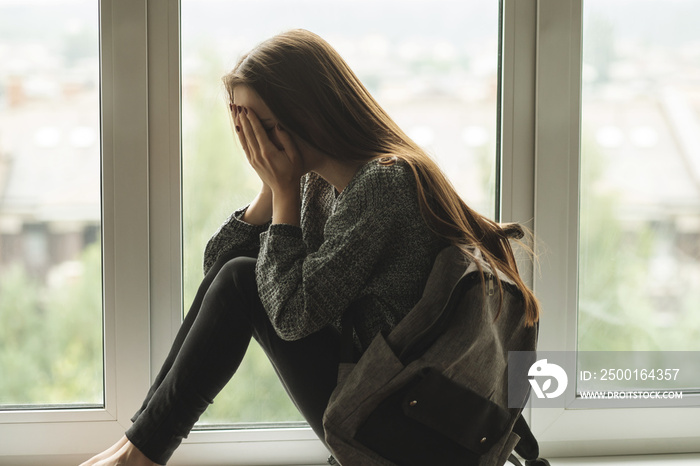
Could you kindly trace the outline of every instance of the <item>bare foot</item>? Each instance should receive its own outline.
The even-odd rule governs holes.
[[[92,466],[102,460],[108,458],[119,451],[128,441],[127,437],[123,435],[123,437],[108,449],[91,458],[87,461],[81,464],[80,466]]]
[[[102,458],[93,463],[88,463],[97,466],[158,466],[148,458],[129,441],[125,437],[109,450],[98,456],[102,456]],[[110,455],[105,457],[104,456],[106,453],[121,443],[123,443],[121,447]]]
[[[151,461],[127,439],[127,443],[123,445],[121,449],[111,456],[95,464],[95,466],[158,466],[153,462]]]

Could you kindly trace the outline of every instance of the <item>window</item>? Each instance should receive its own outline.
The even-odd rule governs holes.
[[[628,3],[587,0],[584,4],[581,182],[581,198],[578,349],[583,350],[687,351],[700,349],[700,323],[696,312],[700,304],[700,288],[696,286],[700,272],[700,140],[696,135],[700,132],[700,80],[697,69],[700,35],[696,28],[683,27],[688,18],[700,14],[696,2],[678,1],[670,5],[656,1],[637,2],[632,13]]]
[[[61,400],[69,405],[0,411],[0,464],[45,464],[48,458],[75,465],[120,437],[143,397],[182,320],[183,290],[200,280],[202,244],[229,212],[249,200],[249,195],[226,199],[200,234],[191,232],[181,217],[181,198],[187,218],[192,168],[218,172],[240,158],[227,123],[221,88],[206,89],[201,83],[217,84],[222,71],[232,67],[239,53],[281,29],[298,25],[319,32],[338,48],[400,124],[437,155],[453,152],[476,162],[478,173],[452,172],[452,179],[472,205],[486,214],[531,224],[538,238],[539,271],[524,260],[520,270],[531,278],[544,309],[539,345],[542,350],[589,348],[585,333],[594,333],[596,300],[607,295],[592,292],[585,276],[596,266],[592,216],[585,212],[598,197],[610,194],[610,184],[588,183],[595,158],[613,160],[598,166],[603,175],[628,157],[649,160],[655,146],[673,140],[663,157],[678,157],[694,136],[677,137],[677,120],[616,121],[628,113],[631,99],[597,122],[596,106],[609,105],[609,94],[597,94],[600,63],[611,60],[607,86],[614,86],[636,60],[635,30],[657,31],[644,42],[650,67],[660,55],[666,61],[656,82],[677,87],[670,100],[681,126],[697,118],[697,33],[691,22],[698,16],[692,1],[642,0],[583,3],[579,0],[503,0],[500,27],[495,2],[344,2],[309,3],[325,24],[312,23],[309,12],[280,2],[240,2],[234,15],[232,2],[182,2],[182,53],[180,52],[180,3],[166,1],[100,0],[79,11],[87,16],[99,3],[100,107],[102,195],[102,220],[77,231],[72,224],[50,225],[34,220],[20,224],[3,216],[0,222],[0,263],[19,260],[18,231],[25,233],[32,252],[26,255],[26,264],[40,264],[48,258],[63,261],[85,244],[102,243],[103,308],[103,392],[90,400]],[[699,434],[694,409],[533,410],[529,413],[544,454],[551,456],[696,451]],[[219,464],[232,458],[242,463],[293,464],[323,463],[325,450],[307,429],[275,423],[252,429],[231,429],[229,424],[272,421],[256,407],[252,413],[226,412],[206,422],[228,424],[193,432],[174,457],[172,464]],[[676,273],[668,258],[692,274],[697,261],[693,258],[695,213],[673,209],[673,216],[653,220],[642,235],[637,223],[618,229],[625,246],[649,245],[639,277],[651,270]],[[0,31],[51,32],[32,20],[45,12],[62,19],[78,0],[52,11],[52,1],[31,9],[32,21],[17,15],[18,10],[35,2],[0,0]],[[221,132],[223,145],[215,167],[197,162],[196,104],[211,108],[212,129]],[[445,111],[456,120],[444,128],[414,111],[421,108],[402,99],[410,92],[435,92],[434,83],[459,95],[452,101],[437,93],[417,102]],[[685,317],[693,302],[652,313],[655,324],[690,338],[694,323]],[[0,67],[1,147],[6,148],[7,64]],[[616,54],[607,58],[590,48],[607,36],[627,38],[612,48]],[[652,306],[674,289],[665,286],[638,300]],[[434,60],[423,60],[412,47],[396,47],[406,41],[428,49]],[[499,177],[485,154],[491,154],[500,146]],[[666,24],[673,22],[678,47],[669,48]],[[2,275],[0,302],[20,286],[10,286]],[[0,185],[5,181],[7,153],[0,154]],[[656,14],[645,22],[629,19],[651,9]],[[617,217],[620,223],[632,221],[641,208]],[[499,81],[493,49],[501,42]],[[640,93],[628,80],[623,87],[627,97]],[[39,138],[46,143],[56,140],[56,132],[47,131]],[[255,192],[254,178],[241,178],[245,188]],[[398,32],[381,40],[376,33],[393,28]],[[680,182],[666,188],[665,194],[688,185]],[[383,65],[392,80],[374,72]],[[72,141],[70,130],[58,138],[65,143]],[[12,53],[12,47],[0,46],[0,56]],[[210,25],[212,42],[200,34]],[[75,141],[87,141],[86,133],[76,132]],[[656,197],[647,207],[664,207]],[[436,30],[444,40],[428,40]],[[438,141],[449,141],[450,148],[438,147]],[[619,184],[636,190],[639,183]],[[441,160],[447,170],[455,162]],[[680,173],[687,177],[694,164]],[[641,110],[634,119],[650,115]],[[0,386],[8,379],[1,372]]]
[[[668,86],[683,83],[684,89],[697,87],[697,70],[688,72],[686,54],[698,46],[693,30],[674,22],[696,7],[688,2],[661,3],[649,2],[546,1],[538,3],[536,90],[535,231],[541,253],[539,274],[535,274],[535,290],[543,305],[539,349],[544,351],[611,350],[694,350],[695,344],[687,336],[697,332],[695,318],[680,300],[671,315],[653,298],[660,270],[678,279],[672,263],[692,271],[697,261],[670,242],[664,221],[674,223],[681,203],[690,207],[698,195],[683,194],[679,170],[674,175],[674,184],[652,183],[645,177],[662,171],[650,168],[660,161],[666,174],[676,169],[681,150],[672,140],[675,123],[663,117],[664,107],[653,102],[663,101]],[[556,455],[616,454],[689,451],[698,432],[693,426],[693,410],[678,408],[576,409],[575,403],[564,409],[531,409],[533,433],[541,440],[543,451]],[[681,99],[687,112],[682,120],[693,121],[692,99]],[[698,406],[697,396],[683,396],[685,406]],[[650,425],[666,425],[663,435]],[[692,300],[693,293],[686,290],[685,298]],[[673,31],[666,26],[673,20]]]
[[[2,366],[1,383],[14,383],[26,371],[37,381],[20,400],[16,397],[0,407],[0,462],[12,464],[31,462],[42,464],[48,461],[42,454],[54,458],[66,454],[65,462],[75,463],[121,433],[148,382],[149,322],[148,176],[146,22],[145,7],[139,9],[134,1],[72,1],[59,2],[0,2],[2,33],[14,37],[14,44],[2,43],[2,106],[7,105],[7,72],[24,72],[31,80],[27,87],[16,88],[32,98],[22,112],[32,111],[38,128],[6,126],[7,108],[3,106],[2,149],[22,150],[41,157],[40,162],[51,167],[23,167],[24,184],[14,191],[32,202],[44,200],[43,208],[15,203],[13,207],[33,208],[34,219],[2,214],[2,259],[17,263],[21,258],[45,274],[44,281],[58,289],[38,292],[47,311],[31,324],[35,327],[21,335],[9,332],[23,344],[36,337],[35,333],[51,323],[54,337],[38,341],[48,366],[32,372],[37,360],[27,360],[18,370],[16,359],[9,375]],[[6,145],[15,139],[11,127],[27,136],[17,148]],[[29,312],[12,311],[11,324],[26,319]],[[5,291],[23,290],[19,285],[3,289],[0,299],[11,298]],[[36,296],[25,291],[14,296],[31,302]],[[39,379],[47,371],[60,383]],[[3,152],[3,185],[8,154]],[[24,234],[28,239],[8,238],[7,234]],[[48,308],[48,299],[62,307]]]
[[[97,3],[91,1],[55,2],[38,9],[35,1],[21,2],[0,2],[0,60],[4,64],[0,73],[0,409],[39,408],[49,406],[103,407],[102,295],[99,82]]]
[[[645,357],[645,367],[678,368],[682,364],[683,352],[700,349],[700,322],[696,313],[700,303],[700,290],[696,285],[700,271],[700,140],[695,135],[700,129],[700,101],[694,97],[700,90],[694,57],[699,51],[700,34],[694,29],[679,27],[687,16],[700,13],[695,2],[681,1],[659,11],[660,2],[648,1],[636,4],[634,14],[636,27],[629,27],[630,14],[624,2],[604,2],[588,0],[584,4],[581,177],[578,349],[584,351],[634,351],[637,359]],[[700,387],[700,375],[685,376],[685,388]],[[678,388],[680,381],[671,379],[657,385],[666,388]],[[617,387],[624,387],[630,380],[618,382]]]

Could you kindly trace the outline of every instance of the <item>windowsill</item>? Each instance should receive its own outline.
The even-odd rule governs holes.
[[[551,466],[671,466],[700,466],[700,452],[690,454],[649,455],[629,456],[617,456],[570,458],[557,458],[549,459]],[[57,457],[0,457],[0,465],[27,466],[36,466],[50,464],[57,466],[74,466],[87,459],[83,456],[70,455]],[[318,463],[312,464],[306,466],[320,466],[327,465],[324,459],[320,459]],[[220,461],[218,465],[224,465]]]
[[[700,453],[694,453],[690,454],[645,455],[628,456],[630,455],[618,456],[593,457],[561,458],[548,459],[552,466],[638,466],[696,466],[700,465]]]

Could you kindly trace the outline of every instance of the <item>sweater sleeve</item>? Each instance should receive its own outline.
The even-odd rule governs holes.
[[[244,222],[242,218],[248,207],[235,211],[221,226],[208,242],[205,248],[203,269],[205,276],[218,258],[234,250],[239,250],[244,253],[257,253],[260,247],[260,234],[267,230],[270,225],[270,221],[262,225],[255,225]]]
[[[377,263],[382,260],[382,253],[387,243],[391,241],[403,200],[397,199],[394,188],[395,168],[374,166],[358,181],[348,186],[338,199],[335,210],[325,225],[323,242],[317,250],[309,252],[303,240],[301,228],[283,224],[273,224],[261,237],[261,247],[257,265],[258,290],[263,304],[278,335],[285,340],[300,339],[339,319],[344,310],[358,297]]]

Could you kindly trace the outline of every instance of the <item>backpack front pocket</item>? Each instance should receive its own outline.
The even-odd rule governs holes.
[[[355,440],[400,466],[439,465],[477,465],[480,456],[488,451],[506,432],[510,418],[509,412],[465,386],[461,385],[446,377],[439,370],[425,369],[408,383],[384,399],[356,431]]]

